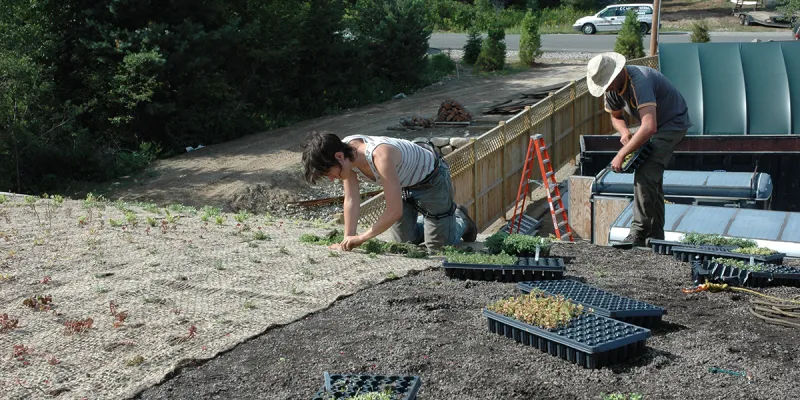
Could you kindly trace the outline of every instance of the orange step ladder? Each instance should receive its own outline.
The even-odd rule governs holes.
[[[551,215],[553,222],[556,237],[560,240],[564,236],[569,237],[569,241],[573,241],[573,233],[568,222],[568,216],[562,200],[561,194],[542,134],[537,134],[530,137],[525,162],[523,168],[509,234],[519,232],[519,221],[521,221],[525,205],[525,199],[530,191],[529,187],[530,183],[535,183],[543,186],[546,191]],[[539,168],[542,174],[543,181],[531,180],[531,176],[535,159],[538,159]]]

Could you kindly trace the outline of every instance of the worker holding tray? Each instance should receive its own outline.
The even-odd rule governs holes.
[[[646,246],[648,239],[664,239],[665,208],[664,204],[663,181],[664,172],[670,161],[676,145],[685,137],[687,131],[692,125],[689,117],[687,104],[680,93],[665,76],[655,69],[643,66],[626,65],[626,58],[619,53],[611,52],[598,55],[589,61],[587,69],[587,84],[589,92],[596,97],[603,96],[606,111],[610,113],[612,125],[621,135],[620,141],[623,145],[610,165],[615,172],[620,171],[627,155],[634,152],[649,141],[652,145],[653,151],[634,172],[634,215],[629,234],[623,242],[638,246]],[[631,134],[625,114],[641,122],[635,135]]]

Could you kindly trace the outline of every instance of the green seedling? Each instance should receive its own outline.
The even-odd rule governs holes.
[[[538,246],[540,257],[545,257],[549,255],[549,252],[553,242],[552,238],[518,234],[510,234],[503,240],[502,251],[510,255],[529,254],[535,254]]]
[[[759,272],[764,270],[765,264],[761,263],[755,263],[752,265],[747,261],[742,260],[738,259],[726,258],[712,258],[712,262],[726,265],[745,270],[749,270],[755,272]]]
[[[261,227],[258,227],[257,231],[254,234],[254,239],[257,240],[261,241],[270,240],[269,236],[263,232]]]
[[[758,247],[755,241],[750,239],[736,238],[726,238],[717,234],[703,234],[692,232],[686,234],[682,237],[681,242],[689,244],[700,245],[728,246],[745,247]]]
[[[131,212],[126,212],[125,215],[126,220],[129,225],[134,226],[134,227],[138,225],[138,221],[137,216],[135,213]]]
[[[244,306],[243,304],[244,309],[248,310],[257,308],[256,307],[256,305],[254,302],[250,301],[245,301]]]
[[[78,224],[79,226],[83,226],[87,225],[87,216],[80,216],[78,219]]]
[[[138,366],[144,363],[144,357],[140,355],[138,355],[130,359],[125,361],[125,365],[129,367]]]
[[[741,254],[758,255],[770,255],[777,254],[778,252],[768,248],[762,247],[753,246],[749,247],[741,247],[730,251]]]
[[[243,223],[251,217],[250,213],[245,210],[239,210],[241,211],[234,215],[234,219],[239,223]]]
[[[573,319],[583,313],[583,306],[575,304],[567,300],[562,296],[547,296],[541,291],[536,289],[525,295],[503,299],[486,306],[489,310],[544,329],[552,329],[565,326]]]
[[[156,227],[158,223],[156,219],[149,216],[147,217],[146,218],[146,223],[151,227]]]
[[[339,257],[341,256],[339,252],[331,251],[329,251],[328,256],[334,258]]]
[[[226,217],[221,215],[217,215],[219,216],[216,216],[215,221],[217,225],[221,225],[225,223],[225,221]]]
[[[0,195],[0,204],[5,204],[8,200],[7,196],[5,195]]]
[[[395,280],[399,279],[399,276],[392,271],[388,273],[387,278],[389,280]]]
[[[446,256],[447,261],[451,263],[466,264],[477,264],[500,265],[516,265],[518,258],[514,256],[502,252],[499,254],[484,254],[476,253],[468,254],[455,252],[457,253],[447,253]]]
[[[109,225],[113,227],[121,227],[125,225],[126,224],[122,221],[121,220],[109,219]]]

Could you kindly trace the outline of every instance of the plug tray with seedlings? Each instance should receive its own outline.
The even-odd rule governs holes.
[[[633,173],[635,169],[639,168],[649,155],[651,155],[654,149],[652,143],[648,141],[636,151],[628,155],[622,165],[621,173]]]
[[[770,286],[791,286],[800,287],[800,269],[781,265],[759,263],[751,265],[747,262],[739,260],[715,259],[704,261],[695,260],[693,263],[691,276],[694,283],[701,284],[707,280],[716,283],[724,283],[734,286],[765,287]]]
[[[416,376],[399,376],[395,375],[389,376],[362,374],[331,374],[322,389],[314,396],[312,400],[348,399],[352,398],[359,399],[358,395],[377,394],[384,394],[384,397],[369,397],[372,398],[398,400],[415,400],[421,385],[421,379]]]
[[[650,330],[589,312],[585,312],[582,305],[578,305],[566,300],[561,296],[549,296],[538,290],[534,290],[530,294],[517,298],[504,299],[490,305],[482,311],[487,318],[489,331],[512,339],[521,344],[535,347],[542,351],[589,369],[595,369],[625,361],[641,354],[645,349],[646,340],[650,335]]]
[[[566,269],[563,258],[540,257],[537,261],[534,257],[524,257],[512,256],[502,253],[498,255],[474,254],[448,254],[443,262],[446,277],[457,279],[483,280],[492,281],[513,282],[537,280],[562,279]]]
[[[673,247],[672,252],[676,260],[687,262],[691,262],[695,260],[706,261],[716,258],[727,258],[747,261],[749,262],[751,258],[758,263],[782,264],[786,253],[773,252],[773,254],[758,254],[748,253],[750,248],[739,248],[726,250],[722,249],[688,248],[690,247]]]
[[[673,255],[672,249],[676,247],[690,248],[711,249],[726,251],[738,248],[738,246],[718,246],[706,244],[694,244],[675,241],[671,241],[655,239],[650,239],[649,244],[654,254]]]
[[[643,327],[652,327],[661,322],[663,315],[667,313],[663,308],[641,301],[628,298],[570,279],[563,280],[519,282],[518,287],[522,293],[528,293],[536,289],[555,296],[561,295],[572,302],[583,305],[584,307],[593,309],[595,314]]]

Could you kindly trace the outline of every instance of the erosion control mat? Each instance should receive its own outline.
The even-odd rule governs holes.
[[[0,197],[0,272],[0,318],[8,313],[7,327],[0,334],[0,391],[6,399],[48,398],[53,395],[73,399],[123,399],[157,383],[178,367],[210,358],[277,325],[286,324],[330,305],[334,300],[380,282],[435,265],[437,261],[390,256],[371,257],[363,253],[331,252],[324,246],[301,243],[297,239],[304,233],[324,234],[328,227],[300,222],[270,220],[263,216],[225,215],[176,207],[167,213],[166,209],[99,202],[66,201],[59,205],[50,200],[25,201],[21,198]]]
[[[519,295],[516,283],[453,280],[437,269],[378,285],[337,302],[331,308],[261,336],[200,366],[187,368],[180,375],[143,393],[142,399],[310,399],[322,387],[324,371],[334,374],[418,375],[422,382],[418,400],[476,399],[487,400],[600,400],[602,393],[642,393],[644,400],[671,399],[800,399],[799,330],[769,325],[747,313],[747,296],[730,293],[682,294],[681,289],[690,285],[689,265],[647,250],[620,250],[580,243],[553,245],[552,256],[570,259],[566,275],[615,294],[662,307],[667,311],[662,323],[652,329],[643,354],[630,360],[593,371],[503,336],[491,333],[481,310],[488,304],[506,296]],[[800,293],[799,288],[769,288],[764,291],[786,299]],[[708,371],[712,367],[749,374],[753,379]]]

